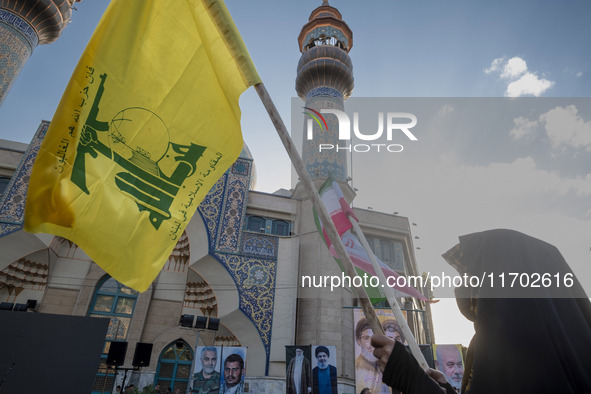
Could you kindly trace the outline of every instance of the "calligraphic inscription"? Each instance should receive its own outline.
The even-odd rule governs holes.
[[[122,109],[109,121],[101,120],[100,105],[108,76],[106,73],[99,76],[100,82],[86,120],[81,129],[70,179],[83,193],[92,194],[87,184],[87,160],[96,160],[99,154],[113,161],[122,170],[114,174],[114,180],[119,191],[135,201],[139,211],[148,211],[151,225],[158,230],[163,221],[171,219],[170,207],[186,179],[197,171],[197,163],[207,148],[196,144],[178,144],[171,141],[166,124],[156,113],[146,108],[136,107]],[[221,157],[218,153],[217,158],[209,163],[212,171]],[[201,180],[209,174],[201,174]],[[200,180],[195,185],[198,191]],[[137,133],[141,127],[141,136]],[[187,208],[193,204],[188,202]],[[188,220],[185,213],[184,221]]]

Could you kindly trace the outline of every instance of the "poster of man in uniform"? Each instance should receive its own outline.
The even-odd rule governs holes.
[[[312,382],[311,353],[311,346],[286,346],[286,394],[310,394],[312,391]]]
[[[190,393],[197,394],[218,394],[220,385],[221,373],[220,375],[221,355],[221,347],[217,346],[198,346],[195,353],[196,357],[193,375],[192,389]]]
[[[312,394],[338,394],[337,380],[336,355],[336,346],[312,346]]]
[[[244,394],[244,380],[246,373],[246,357],[247,347],[223,347],[221,372],[222,378],[219,393],[222,394]]]
[[[373,354],[374,349],[371,345],[371,338],[373,335],[373,331],[360,309],[354,309],[354,316],[355,362],[355,368],[356,394],[361,393],[364,389],[368,389],[373,394],[394,394],[399,393],[382,383],[382,374],[378,364],[378,361]],[[406,342],[399,324],[393,316],[392,312],[384,309],[375,309],[383,329],[386,336],[405,344]],[[403,311],[404,315],[406,319],[406,312]]]
[[[462,379],[464,372],[464,364],[461,345],[450,344],[448,345],[434,345],[435,361],[435,367],[445,375],[450,385],[460,393]]]

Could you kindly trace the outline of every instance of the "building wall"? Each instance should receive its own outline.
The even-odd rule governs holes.
[[[28,145],[26,144],[0,139],[0,176],[5,176],[9,177],[13,174],[21,160],[26,149]]]
[[[73,290],[69,290],[50,288],[48,288],[42,300],[43,302],[38,309],[40,313],[47,313],[68,315],[72,315],[77,300],[78,292]]]
[[[138,296],[127,337],[129,345],[123,367],[130,368],[136,342],[154,343],[151,364],[140,371],[128,374],[127,382],[144,383],[153,381],[160,353],[168,345],[179,338],[194,346],[197,342],[197,330],[179,327],[179,316],[184,313],[203,314],[202,308],[186,302],[186,291],[190,281],[204,282],[213,296],[213,308],[206,310],[221,320],[219,333],[200,332],[199,345],[213,344],[217,335],[248,347],[248,375],[257,377],[258,386],[266,375],[285,376],[284,347],[294,342],[297,283],[296,279],[299,239],[295,237],[279,237],[267,234],[250,233],[244,229],[244,217],[248,209],[252,209],[268,217],[290,221],[294,221],[297,201],[281,196],[255,192],[251,198],[248,190],[252,159],[244,157],[224,176],[213,189],[187,227],[183,245],[179,244],[150,289]],[[33,295],[39,304],[37,311],[41,313],[57,313],[83,316],[88,314],[99,283],[106,273],[73,243],[63,238],[44,235],[38,236],[17,230],[0,239],[0,243],[11,237],[10,258],[2,269],[9,269],[22,258],[26,257],[47,266],[46,284]],[[23,180],[31,167],[19,168],[18,159],[26,156],[24,146],[7,142],[0,145],[0,157],[8,174]],[[24,288],[19,294],[11,293],[12,301],[26,302],[21,295],[31,296],[31,292]],[[264,273],[263,282],[257,283],[257,266]],[[251,304],[255,309],[248,309]]]
[[[190,222],[177,247],[148,291],[138,296],[127,339],[129,345],[124,367],[130,368],[136,342],[154,343],[151,364],[140,371],[128,373],[126,382],[142,386],[153,382],[160,354],[165,347],[181,338],[189,344],[209,345],[222,338],[248,347],[247,378],[251,392],[274,393],[285,391],[285,346],[297,344],[332,345],[337,347],[340,393],[352,392],[354,385],[353,307],[358,304],[349,289],[307,289],[300,286],[301,275],[341,275],[340,270],[328,252],[314,225],[311,203],[299,185],[292,198],[248,190],[252,159],[243,157],[239,166],[229,170],[212,190]],[[0,273],[18,264],[24,272],[44,263],[48,270],[43,284],[0,294],[14,302],[24,302],[28,299],[38,299],[38,312],[84,316],[88,315],[97,286],[106,273],[79,248],[68,240],[50,235],[32,235],[18,229],[0,238],[5,262],[0,268]],[[368,234],[404,241],[409,273],[417,271],[408,219],[373,211],[355,209],[362,227]],[[249,214],[290,221],[293,234],[283,237],[246,231],[244,218]],[[5,163],[3,168],[17,178],[24,180],[30,168],[17,163],[19,157],[26,158],[25,146],[0,141],[0,162]],[[180,315],[185,313],[197,315],[209,314],[220,319],[220,329],[217,333],[196,331],[178,326]],[[198,282],[209,298],[206,304],[195,304],[187,296]],[[342,186],[347,198],[352,199],[353,193],[348,186]],[[257,269],[263,273],[261,281],[256,277]],[[12,205],[16,199],[17,193],[10,196]],[[258,310],[248,309],[255,304]]]

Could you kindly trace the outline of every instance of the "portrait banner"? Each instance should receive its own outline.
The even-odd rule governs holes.
[[[435,344],[433,350],[435,358],[435,367],[444,374],[450,385],[460,392],[461,388],[461,384],[464,372],[464,362],[461,344]]]
[[[215,394],[219,393],[219,389],[221,382],[221,365],[222,347],[218,346],[196,346],[192,387],[191,393],[198,394]]]
[[[312,392],[312,386],[311,349],[311,345],[305,346],[286,346],[286,394],[308,394]]]
[[[312,391],[313,394],[338,394],[337,377],[337,371],[336,364],[337,358],[335,346],[327,346],[320,345],[316,346],[312,346],[312,382],[313,386]]]
[[[398,391],[393,390],[386,385],[382,383],[382,373],[379,367],[377,358],[373,356],[373,348],[370,343],[373,332],[363,314],[362,309],[354,309],[354,325],[355,353],[355,369],[356,393],[360,393],[365,388],[369,388],[372,394],[383,394],[398,393]],[[376,313],[384,331],[385,335],[394,340],[398,340],[402,343],[406,342],[400,326],[390,310],[384,309],[376,309]],[[402,311],[406,319],[406,311]]]
[[[247,351],[247,347],[222,347],[222,358],[223,362],[221,366],[222,373],[220,386],[219,390],[220,394],[243,394],[245,389],[246,362]]]

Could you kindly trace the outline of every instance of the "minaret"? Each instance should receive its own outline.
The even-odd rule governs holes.
[[[352,63],[348,54],[352,44],[352,33],[338,10],[324,1],[321,6],[312,11],[308,22],[303,27],[298,40],[302,55],[298,65],[296,88],[298,94],[305,102],[304,106],[320,113],[322,109],[344,110],[344,100],[350,96],[353,88]],[[352,306],[354,302],[350,289],[341,287],[331,291],[330,287],[312,288],[300,286],[298,291],[295,345],[306,344],[336,346],[336,352],[339,383],[354,386],[354,344],[352,338]],[[346,199],[350,201],[354,194],[347,182],[346,151],[318,151],[319,143],[338,145],[338,121],[334,114],[322,114],[328,125],[321,128],[311,116],[303,115],[312,120],[313,128],[313,140],[307,140],[307,118],[304,125],[303,162],[318,188],[329,174],[339,182]],[[311,201],[299,182],[294,192],[294,198],[302,200],[297,215],[299,219],[296,228],[300,240],[298,275],[318,278],[341,275],[341,271],[330,254],[316,228]],[[320,119],[313,111],[302,108],[303,112],[314,114]]]
[[[304,111],[312,115],[305,120],[302,158],[312,178],[325,177],[332,175],[336,180],[345,181],[347,177],[346,150],[337,151],[338,139],[338,124],[336,116],[329,114],[323,115],[328,126],[320,127],[312,118],[315,111],[319,112],[323,109],[331,109],[344,110],[344,101],[351,95],[354,85],[351,60],[348,54],[353,44],[352,31],[342,19],[340,12],[325,0],[321,6],[312,11],[308,22],[303,27],[298,38],[299,47],[302,54],[297,69],[296,90],[300,98],[305,101],[304,107],[312,109]],[[319,151],[319,144],[332,144],[336,149]],[[313,139],[309,140],[307,134],[308,122],[313,128]]]
[[[81,0],[0,0],[0,104],[2,103],[16,78],[38,44],[48,44],[57,40],[60,36],[62,31],[70,21],[71,7],[73,3]]]

